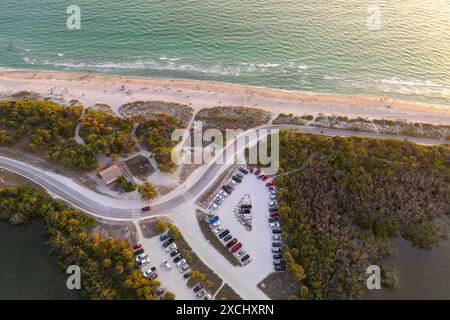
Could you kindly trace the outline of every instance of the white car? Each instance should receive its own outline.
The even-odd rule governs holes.
[[[216,228],[222,225],[221,224],[220,222],[216,222],[212,224],[211,227],[212,228]]]
[[[206,294],[204,298],[204,300],[211,300],[212,298],[213,297],[209,294]]]
[[[235,181],[232,179],[231,178],[228,182],[228,184],[232,184],[234,186],[237,184],[236,181]]]
[[[141,268],[145,265],[149,264],[150,262],[151,261],[147,258],[145,258],[143,259],[138,261],[137,264],[138,267]]]
[[[218,208],[218,205],[216,203],[212,202],[210,205],[210,208],[213,209],[213,210]]]
[[[155,271],[156,273],[156,268],[154,265],[153,267],[143,272],[143,276],[146,278],[153,274]]]
[[[218,199],[220,199],[222,202],[224,200],[224,196],[219,193],[217,194],[216,194],[215,198]]]
[[[164,260],[162,264],[166,267],[167,270],[171,270],[172,268],[172,267],[168,262],[167,260]]]
[[[278,205],[277,201],[270,201],[269,203],[269,207],[274,207]]]
[[[222,196],[226,198],[227,197],[230,195],[222,189],[222,190],[219,191],[219,192]]]
[[[177,245],[175,244],[173,244],[168,247],[166,249],[167,252],[170,252],[176,249],[177,249]]]
[[[197,293],[195,297],[197,298],[195,299],[199,299],[207,292],[205,290],[201,290],[201,291]]]
[[[219,226],[219,227],[215,229],[215,232],[216,234],[224,230],[224,227],[223,226]]]
[[[141,253],[143,254],[139,254],[136,258],[136,262],[140,261],[148,257],[147,253]]]
[[[280,228],[280,224],[277,222],[273,222],[275,223],[270,223],[270,227],[271,229]]]
[[[277,198],[275,194],[271,194],[270,197],[271,200],[276,200]]]
[[[185,263],[186,265],[186,259],[182,259],[176,263],[178,267],[180,267],[184,265]]]
[[[186,263],[186,264],[181,267],[180,269],[180,273],[183,273],[191,267]]]
[[[281,236],[279,235],[273,235],[272,238],[272,240],[277,241],[281,241]]]
[[[247,250],[243,249],[238,252],[236,254],[237,257],[240,257],[246,253],[246,251]]]
[[[214,201],[217,205],[220,205],[222,202],[223,201],[219,198],[215,198]]]

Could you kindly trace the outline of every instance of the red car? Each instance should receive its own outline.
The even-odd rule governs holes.
[[[132,250],[135,251],[141,248],[142,248],[142,244],[135,244],[132,246]]]
[[[269,187],[274,186],[276,183],[274,180],[272,181],[267,183],[266,186]]]
[[[234,253],[238,251],[236,250],[238,250],[243,246],[241,245],[243,244],[239,243],[237,244],[233,247],[231,248],[231,252]]]
[[[149,206],[145,207],[144,206],[141,210],[144,212],[152,210],[151,209],[151,207]]]
[[[269,177],[265,175],[262,177],[261,178],[262,181],[266,181]]]
[[[260,171],[262,170],[258,169],[253,173],[257,176],[262,172]]]
[[[235,238],[232,240],[228,243],[227,243],[226,247],[229,249],[230,248],[237,243],[238,240]]]
[[[271,214],[270,212],[270,217],[278,217],[279,216],[278,212],[272,212]]]

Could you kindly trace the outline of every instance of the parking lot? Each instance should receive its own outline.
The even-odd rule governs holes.
[[[150,263],[142,268],[142,271],[149,269],[153,266],[156,266],[158,275],[157,279],[161,284],[161,288],[165,288],[169,291],[174,293],[177,300],[195,300],[195,295],[192,289],[188,288],[186,284],[188,280],[183,278],[184,273],[180,273],[179,269],[173,261],[173,259],[163,246],[158,236],[150,238],[144,238],[140,231],[140,242],[150,258]],[[161,264],[164,260],[168,261],[172,268],[169,270]]]
[[[253,174],[242,174],[241,183],[234,184],[234,191],[226,197],[223,200],[212,212],[220,218],[220,222],[224,230],[228,229],[232,238],[236,238],[243,245],[242,247],[250,257],[250,264],[243,267],[252,269],[260,276],[266,275],[274,271],[272,247],[272,230],[269,225],[269,202],[275,200],[271,200],[269,190],[266,184],[269,180],[263,181]],[[252,206],[250,213],[251,228],[237,219],[236,209],[238,205],[244,197],[244,203],[250,202]]]

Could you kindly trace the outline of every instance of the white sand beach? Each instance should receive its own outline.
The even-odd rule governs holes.
[[[0,71],[0,93],[7,94],[26,90],[38,93],[45,97],[51,96],[69,101],[73,99],[79,100],[87,107],[93,106],[97,103],[103,103],[111,105],[116,114],[121,105],[136,101],[160,101],[175,102],[190,105],[196,112],[200,109],[216,106],[245,106],[261,108],[272,111],[276,116],[279,112],[298,115],[310,114],[315,115],[322,113],[327,115],[336,114],[343,115],[354,118],[361,117],[372,119],[398,119],[416,122],[439,124],[450,124],[450,109],[442,106],[414,103],[379,97],[363,96],[333,95],[287,91],[265,88],[250,87],[234,84],[188,80],[144,78],[74,73],[31,71]]]

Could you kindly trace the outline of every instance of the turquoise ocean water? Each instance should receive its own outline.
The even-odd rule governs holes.
[[[0,68],[72,71],[83,71],[140,76],[210,80],[303,91],[368,95],[380,95],[415,101],[428,102],[450,106],[450,0],[403,0],[399,1],[379,0],[344,0],[336,1],[314,0],[216,0],[199,1],[188,0],[0,0]],[[77,4],[81,10],[81,30],[67,30],[66,25],[66,8]],[[381,30],[372,32],[367,25],[368,5],[378,4],[381,14]]]

